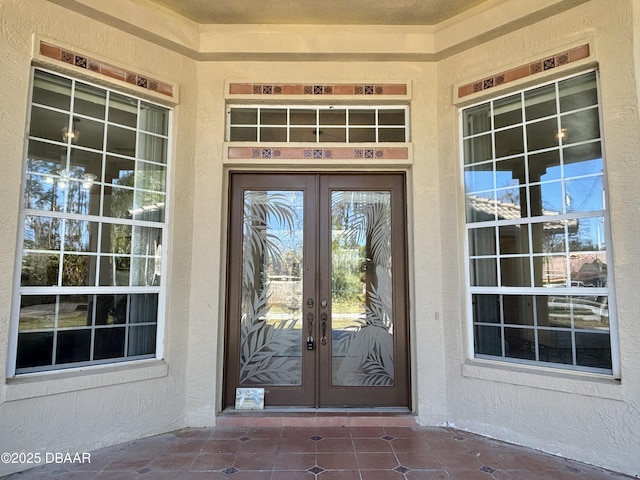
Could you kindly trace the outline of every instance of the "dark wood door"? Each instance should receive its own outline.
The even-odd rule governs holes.
[[[403,174],[289,174],[231,173],[230,216],[226,327],[225,406],[234,406],[237,388],[264,387],[266,406],[400,406],[409,407],[409,376],[407,314],[405,179]]]

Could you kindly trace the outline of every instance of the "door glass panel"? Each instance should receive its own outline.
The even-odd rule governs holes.
[[[302,283],[301,270],[303,262],[303,191],[280,191],[246,190],[244,194],[243,229],[243,250],[240,341],[240,385],[300,385],[302,381]]]
[[[383,191],[333,191],[331,197],[331,220],[332,236],[331,257],[332,299],[331,322],[332,357],[332,384],[342,386],[394,386],[394,349],[392,301],[391,257],[391,193]]]

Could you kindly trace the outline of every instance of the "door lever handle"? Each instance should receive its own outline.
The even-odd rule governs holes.
[[[327,319],[327,314],[323,312],[320,317],[322,330],[321,343],[322,345],[326,345],[327,341],[326,335]]]

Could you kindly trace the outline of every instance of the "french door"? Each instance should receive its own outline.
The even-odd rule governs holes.
[[[230,215],[226,327],[225,406],[233,406],[237,388],[264,387],[266,406],[350,407],[383,406],[409,407],[408,320],[406,264],[405,179],[403,174],[290,174],[232,173],[230,180]]]

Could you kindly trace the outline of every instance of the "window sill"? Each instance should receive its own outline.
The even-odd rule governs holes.
[[[462,367],[462,376],[466,377],[514,385],[525,386],[540,389],[620,401],[624,401],[624,396],[620,381],[608,376],[579,372],[561,371],[549,368],[524,366],[476,359],[466,360]]]
[[[5,401],[12,401],[96,388],[140,381],[164,377],[168,372],[168,366],[164,361],[152,359],[105,366],[98,366],[87,368],[82,368],[53,372],[27,374],[7,379]]]

